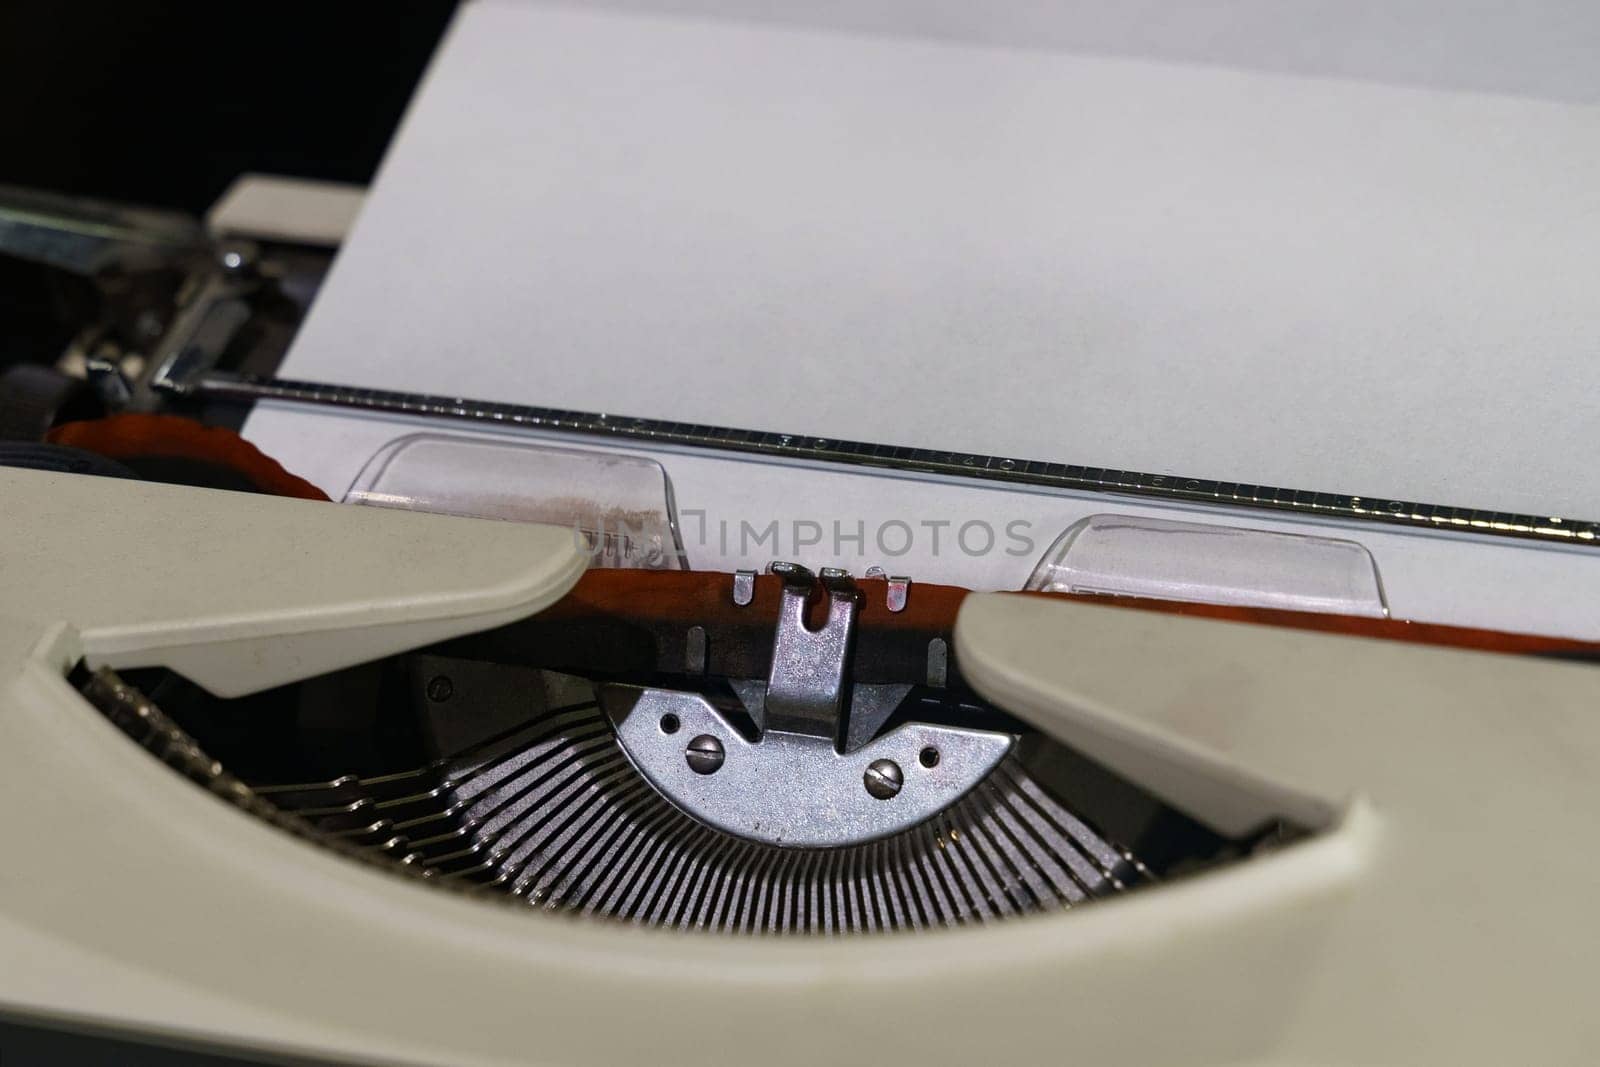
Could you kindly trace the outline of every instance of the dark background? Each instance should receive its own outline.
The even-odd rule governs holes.
[[[455,6],[454,0],[264,0],[0,0],[0,183],[202,213],[240,172],[259,171],[360,183],[368,183]]]

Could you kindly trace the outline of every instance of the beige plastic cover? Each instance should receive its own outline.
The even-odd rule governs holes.
[[[1073,912],[922,936],[772,940],[682,936],[558,918],[444,894],[348,861],[283,834],[208,796],[132,745],[67,685],[61,672],[81,651],[95,661],[204,663],[210,646],[235,666],[259,648],[278,676],[535,610],[577,573],[565,549],[531,527],[34,474],[0,474],[5,536],[0,538],[0,779],[10,803],[0,804],[0,1013],[375,1064],[817,1064],[892,1059],[907,1064],[1090,1062],[1185,1064],[1589,1063],[1598,1037],[1589,1000],[1597,942],[1591,913],[1600,867],[1585,842],[1600,795],[1600,720],[1594,713],[1595,672],[1588,666],[1427,648],[1002,595],[970,597],[955,632],[960,665],[986,695],[1221,827],[1284,803],[1325,828],[1307,844]],[[282,661],[298,625],[341,652]]]

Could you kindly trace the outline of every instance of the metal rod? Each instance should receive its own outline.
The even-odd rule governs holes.
[[[1295,513],[1302,516],[1352,520],[1421,529],[1503,537],[1592,548],[1600,546],[1600,523],[1355,495],[1313,492],[1205,479],[823,438],[815,436],[751,430],[327,384],[209,372],[165,389],[188,397],[246,402],[266,400],[445,419],[764,456],[773,458],[880,468],[1012,484]]]

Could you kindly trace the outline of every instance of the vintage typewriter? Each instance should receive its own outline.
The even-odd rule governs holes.
[[[646,16],[558,14],[499,0],[468,5],[352,235],[363,191],[264,176],[245,176],[204,220],[23,190],[0,190],[0,253],[54,299],[52,344],[0,367],[0,771],[6,862],[0,865],[0,1016],[114,1049],[141,1044],[267,1061],[431,1064],[1135,1062],[1153,1064],[1586,1062],[1594,1045],[1586,984],[1600,946],[1589,913],[1599,870],[1582,843],[1600,795],[1596,522],[1096,467],[882,439],[820,435],[797,408],[793,426],[677,421],[674,406],[606,411],[528,403],[513,384],[480,397],[411,390],[405,363],[381,386],[328,357],[363,258],[397,254],[392,206],[446,99],[503,28],[665,34]],[[799,398],[830,394],[799,373],[758,387]],[[471,353],[441,353],[467,380],[487,372]],[[918,404],[909,387],[877,384],[881,404]]]

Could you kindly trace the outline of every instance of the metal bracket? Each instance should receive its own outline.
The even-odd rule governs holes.
[[[886,609],[892,613],[904,612],[907,604],[911,579],[907,576],[888,575],[881,565],[873,565],[868,567],[865,573],[865,577],[881,579],[886,582]]]
[[[684,811],[723,831],[783,846],[830,847],[882,838],[916,825],[959,799],[997,766],[1015,743],[1010,734],[909,722],[876,739],[875,735],[912,688],[905,684],[850,686],[848,668],[863,595],[846,571],[823,568],[819,578],[827,600],[827,620],[816,630],[807,625],[807,608],[819,577],[798,563],[774,562],[768,569],[783,580],[768,680],[729,679],[762,735],[752,742],[699,693],[621,685],[602,685],[599,699],[629,760],[652,785]],[[746,606],[753,601],[754,572],[734,576],[733,603]],[[687,647],[691,675],[704,663],[704,642],[692,634]],[[844,708],[850,708],[846,737]],[[904,606],[903,583],[897,599]]]
[[[744,738],[706,699],[695,693],[620,685],[602,685],[599,699],[630,762],[656,789],[686,813],[725,832],[786,847],[834,847],[887,837],[924,821],[960,799],[997,766],[1015,743],[1010,734],[915,723],[905,724],[853,753],[839,754],[830,739],[812,734],[770,731],[757,743]]]
[[[784,580],[765,699],[757,723],[763,730],[805,734],[838,742],[844,705],[848,695],[847,670],[861,598],[854,582],[845,571],[824,568],[820,577],[828,600],[828,616],[822,628],[813,631],[806,624],[807,602],[817,581],[808,569],[793,563],[772,563],[770,570]]]
[[[732,687],[758,729],[801,733],[832,738],[841,753],[852,753],[870,741],[911,690],[911,684],[850,684],[848,670],[855,624],[864,598],[848,574],[840,569],[822,569],[821,581],[829,599],[829,619],[819,631],[806,626],[807,603],[817,580],[806,567],[787,562],[773,562],[767,569],[783,579],[781,604],[768,679],[729,679]],[[887,610],[903,611],[910,578],[887,578],[881,567],[868,568],[868,577],[887,579]],[[753,602],[755,571],[739,571],[734,575],[733,602],[743,607]],[[774,681],[780,685],[775,715],[769,715]]]

